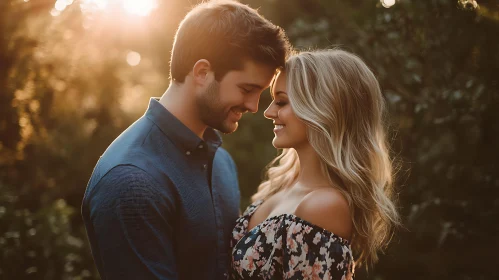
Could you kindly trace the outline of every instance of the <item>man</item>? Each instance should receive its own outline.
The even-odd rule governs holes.
[[[216,129],[226,134],[235,131],[242,114],[248,111],[257,112],[259,97],[263,90],[268,87],[277,67],[283,67],[289,44],[282,30],[263,18],[254,10],[245,5],[231,1],[213,1],[200,4],[188,13],[181,23],[175,37],[170,64],[171,84],[160,100],[151,99],[146,113],[125,131],[111,144],[97,163],[84,195],[82,211],[95,262],[102,279],[226,279],[230,258],[229,243],[231,231],[238,216],[240,196],[235,165],[229,154],[221,148],[221,139]]]

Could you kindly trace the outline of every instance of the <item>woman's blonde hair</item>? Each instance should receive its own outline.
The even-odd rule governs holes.
[[[357,264],[372,264],[378,260],[377,252],[385,247],[391,238],[393,226],[399,224],[399,216],[393,200],[392,166],[385,134],[384,121],[385,105],[379,84],[373,73],[358,56],[342,50],[341,49],[302,52],[292,56],[288,59],[282,74],[286,75],[287,81],[286,85],[290,102],[296,116],[307,124],[307,136],[310,143],[322,160],[321,167],[323,172],[333,186],[340,190],[349,203],[354,227],[354,233],[351,242],[353,249],[357,254]],[[284,149],[281,154],[270,163],[267,173],[267,180],[260,184],[253,200],[264,199],[284,188],[291,186],[300,173],[300,165],[297,153],[293,148]]]

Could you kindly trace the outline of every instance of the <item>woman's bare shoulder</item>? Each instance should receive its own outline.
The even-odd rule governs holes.
[[[348,240],[350,239],[352,232],[352,221],[350,209],[348,202],[338,189],[331,188],[323,188],[311,192],[305,196],[296,209],[295,214],[297,216],[304,220],[321,227],[339,236]]]

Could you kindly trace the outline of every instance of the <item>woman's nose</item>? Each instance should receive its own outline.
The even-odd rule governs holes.
[[[277,109],[276,111],[274,107],[272,102],[264,112],[264,116],[268,119],[273,119],[277,118]]]

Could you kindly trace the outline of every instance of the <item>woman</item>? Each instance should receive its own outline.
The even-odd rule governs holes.
[[[268,169],[268,180],[262,183],[253,197],[254,201],[237,221],[232,240],[232,265],[231,278],[236,279],[352,279],[354,270],[353,251],[357,259],[356,264],[371,264],[378,260],[377,252],[388,243],[394,225],[399,224],[399,216],[392,200],[392,168],[385,137],[383,118],[385,108],[382,95],[376,78],[363,61],[353,54],[340,50],[327,50],[300,53],[291,57],[276,78],[271,91],[273,101],[264,114],[275,123],[273,145],[284,152],[270,164],[275,166]]]

